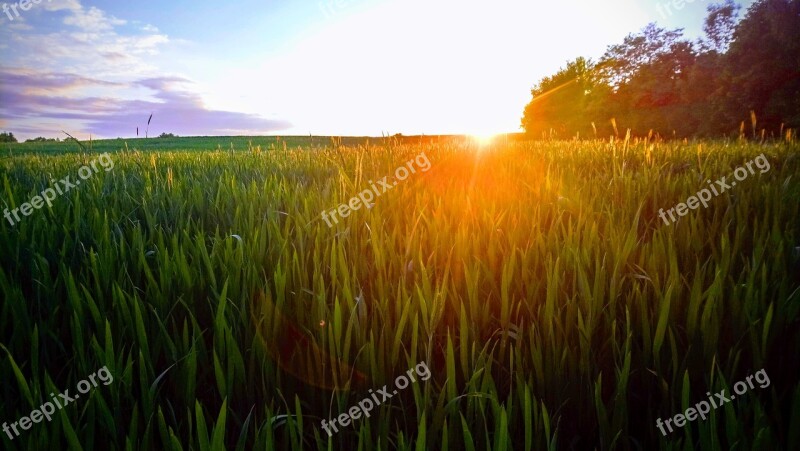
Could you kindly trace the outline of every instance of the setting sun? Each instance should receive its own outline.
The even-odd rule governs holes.
[[[476,133],[470,135],[470,138],[480,146],[483,147],[487,146],[495,141],[499,135],[494,133]]]

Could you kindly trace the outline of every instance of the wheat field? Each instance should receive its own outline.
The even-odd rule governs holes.
[[[51,180],[75,173],[98,149],[110,152],[114,170],[100,173],[17,224],[0,223],[1,420],[11,423],[102,366],[107,367],[115,382],[100,387],[14,439],[2,433],[3,449],[138,450],[426,450],[796,449],[800,444],[800,317],[800,163],[798,142],[599,140],[478,143],[464,138],[406,142],[388,139],[369,142],[289,139],[231,144],[176,139],[174,143],[104,141],[44,149],[38,144],[18,144],[1,149],[2,201],[15,208],[49,186]],[[431,171],[416,175],[331,228],[320,217],[422,151],[431,159]],[[772,385],[752,391],[665,437],[655,421],[675,414],[763,368]],[[329,437],[319,422],[338,415],[420,362],[429,365],[431,378],[416,382],[371,413]],[[657,215],[762,153],[772,165],[669,226]]]

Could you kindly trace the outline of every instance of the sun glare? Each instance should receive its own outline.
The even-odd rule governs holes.
[[[476,134],[470,134],[471,139],[482,147],[488,146],[490,144],[494,142],[498,135],[493,133],[480,133]]]

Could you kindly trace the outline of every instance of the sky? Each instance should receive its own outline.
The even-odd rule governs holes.
[[[653,21],[666,28],[685,28],[687,37],[699,37],[709,0],[603,0],[542,1],[538,0],[245,0],[234,1],[180,0],[170,1],[0,0],[0,41],[0,130],[13,132],[17,138],[64,137],[63,130],[81,139],[124,138],[165,133],[187,136],[268,135],[327,135],[380,136],[390,134],[489,134],[519,131],[520,117],[534,85],[579,55],[597,60],[608,47]]]

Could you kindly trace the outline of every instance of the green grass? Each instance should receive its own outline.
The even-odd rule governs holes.
[[[347,147],[296,141],[215,146],[217,137],[129,143],[93,142],[93,151],[112,151],[115,169],[99,174],[15,226],[0,222],[1,421],[12,422],[106,364],[115,379],[12,441],[0,434],[4,449],[328,450],[461,449],[471,450],[642,449],[698,450],[795,449],[800,445],[800,336],[797,329],[800,306],[800,163],[797,145],[730,142],[679,143],[569,142],[502,143],[479,153],[473,145],[445,140],[427,144],[404,144],[388,139]],[[84,161],[75,144],[2,145],[1,200],[18,206],[48,186],[49,180],[75,174]],[[372,414],[328,439],[319,421],[336,416],[421,361],[426,361],[434,376],[411,386]],[[756,175],[669,227],[658,218],[658,208],[669,208],[763,152],[770,160],[772,171]],[[654,421],[667,418],[765,367],[772,386],[755,390],[664,439]],[[433,169],[414,176],[331,229],[319,217],[425,150]]]
[[[382,138],[358,137],[291,136],[287,137],[273,136],[233,136],[231,137],[195,137],[112,139],[80,142],[85,146],[98,153],[119,151],[123,150],[149,152],[182,151],[190,150],[199,151],[240,151],[260,148],[264,150],[277,149],[316,148],[334,145],[358,146],[372,144],[406,142],[434,142],[454,138],[450,136],[432,136],[386,137]],[[0,143],[0,159],[23,155],[55,155],[80,152],[80,146],[64,135],[65,140],[56,142]],[[507,139],[520,140],[524,136],[520,134],[509,134]]]

